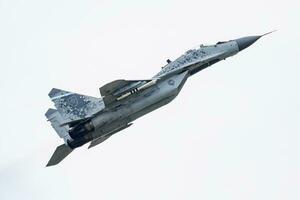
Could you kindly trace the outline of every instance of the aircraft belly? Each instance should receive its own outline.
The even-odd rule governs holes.
[[[132,121],[133,121],[138,118],[144,115],[165,105],[172,101],[176,96],[174,95],[175,96],[170,96],[160,101],[148,106],[137,112],[136,112],[129,116],[129,120]]]
[[[148,97],[144,97],[139,101],[134,104],[131,105],[132,109],[132,111],[129,116],[130,120],[131,121],[132,121],[152,111],[169,103],[170,102],[177,96],[189,75],[188,72],[184,72],[184,73],[177,75],[171,77],[159,83],[158,84],[155,92],[154,92]]]
[[[95,132],[93,134],[93,138],[103,135],[112,130],[125,125],[141,116],[142,116],[168,103],[174,99],[177,95],[188,77],[188,73],[187,71],[180,74],[171,77],[158,83],[152,87],[146,90],[139,95],[134,98],[130,99],[121,107],[109,112],[104,113],[92,119],[92,122],[95,128]]]

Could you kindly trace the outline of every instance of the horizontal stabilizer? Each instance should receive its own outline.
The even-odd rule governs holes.
[[[51,122],[51,126],[55,129],[56,133],[62,138],[67,138],[68,136],[68,127],[66,126],[62,126],[62,125],[64,122],[64,120],[58,111],[54,109],[50,108],[49,108],[47,112],[45,114],[46,118]]]
[[[74,150],[72,149],[68,146],[64,144],[61,144],[63,145],[58,146],[53,154],[51,158],[47,164],[46,167],[55,165],[59,163]]]
[[[63,117],[64,121],[69,122],[71,121],[84,119],[89,117],[103,109],[105,107],[103,102],[101,98],[98,98],[79,94],[62,90],[61,89],[53,88],[48,94],[51,99],[54,103],[57,110],[61,115]]]

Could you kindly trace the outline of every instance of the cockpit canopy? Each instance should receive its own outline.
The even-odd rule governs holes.
[[[215,45],[204,44],[200,44],[200,45],[195,46],[191,49],[188,51],[198,50],[202,48],[213,46]]]
[[[231,40],[227,41],[220,41],[216,43],[216,45],[225,43],[233,41]]]
[[[228,40],[230,41],[220,41],[215,44],[209,45],[211,44],[202,44],[198,45],[191,49],[192,50],[196,50],[207,47],[212,47],[217,45],[226,43],[231,41],[233,40]]]

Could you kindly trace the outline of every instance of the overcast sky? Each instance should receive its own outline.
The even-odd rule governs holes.
[[[111,200],[120,199],[141,200],[152,199],[263,200],[296,200],[300,199],[300,124],[299,120],[300,108],[300,58],[299,0],[273,1],[252,0],[247,1],[233,0],[219,1],[213,0],[199,1],[148,1],[54,0],[50,1],[30,0],[0,0],[0,102],[1,107],[0,124],[0,200],[21,199],[25,200],[56,199],[100,199]],[[275,29],[280,30],[260,40],[239,54],[199,73],[188,80],[178,97],[171,103],[135,121],[131,127],[115,135],[97,147],[87,150],[87,146],[77,149],[59,165],[49,168],[44,168],[55,148],[63,142],[56,134],[44,116],[48,108],[53,106],[47,94],[54,87],[89,95],[99,97],[99,87],[116,79],[143,79],[152,77],[165,65],[167,59],[174,60],[190,48],[202,43],[209,44],[250,35],[262,34]]]

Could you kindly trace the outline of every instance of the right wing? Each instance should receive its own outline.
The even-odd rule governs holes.
[[[108,105],[112,103],[117,100],[117,98],[128,92],[133,91],[142,85],[147,83],[148,82],[152,81],[150,80],[115,80],[105,85],[100,88],[100,92],[103,99],[105,105]]]

